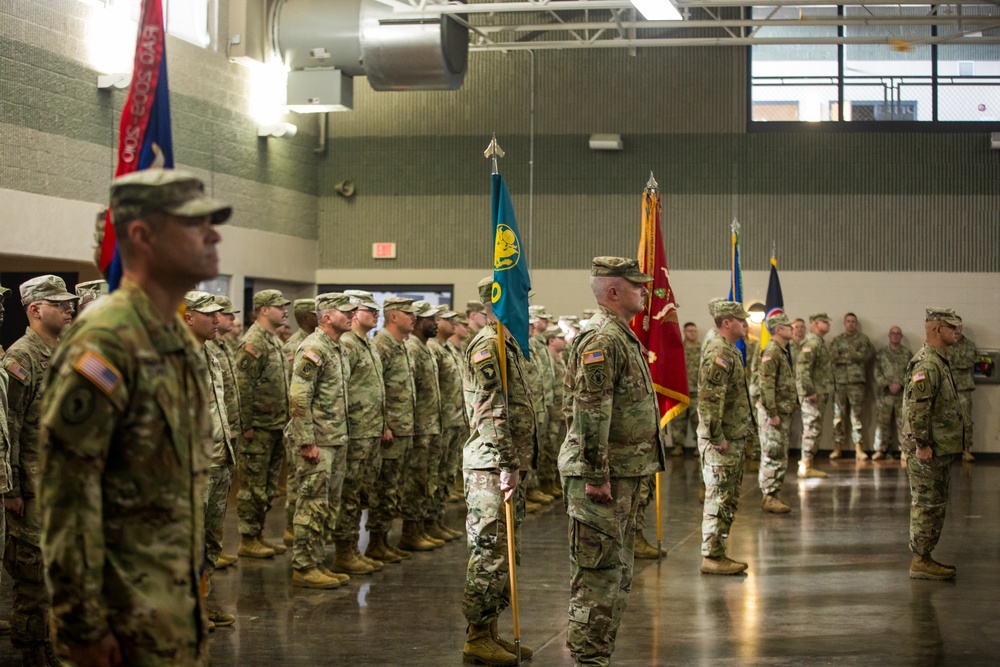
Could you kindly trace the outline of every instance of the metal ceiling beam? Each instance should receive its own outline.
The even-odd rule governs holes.
[[[428,3],[422,6],[405,7],[398,1],[387,3],[397,12],[405,14],[483,14],[557,12],[608,9],[634,9],[630,0],[555,0],[486,2],[471,4],[436,4]],[[934,3],[897,2],[862,0],[767,0],[760,2],[749,0],[678,0],[675,5],[682,10],[687,7],[776,7],[825,6],[839,5],[844,6],[931,7]],[[988,6],[994,4],[986,0],[951,0],[945,3],[937,3],[941,6],[970,5]]]
[[[728,27],[751,27],[762,26],[785,27],[846,26],[945,25],[960,24],[970,27],[976,26],[986,28],[1000,26],[1000,15],[973,17],[964,16],[944,17],[927,17],[923,16],[905,17],[810,17],[802,19],[732,19],[675,21],[593,22],[541,24],[503,24],[491,25],[475,24],[478,30],[485,33],[510,32],[546,32],[589,29],[606,29],[610,27],[641,30]]]
[[[768,38],[764,37],[730,37],[623,39],[604,39],[587,41],[571,40],[560,41],[506,42],[492,44],[470,44],[470,51],[562,50],[570,49],[671,47],[694,46],[802,45],[888,45],[888,37],[846,37],[835,37]],[[963,37],[960,43],[964,45],[1000,45],[1000,37]],[[912,46],[931,44],[953,43],[954,39],[947,37],[928,37],[912,40]]]

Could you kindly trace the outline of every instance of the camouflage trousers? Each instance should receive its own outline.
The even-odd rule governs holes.
[[[243,448],[239,454],[240,487],[237,494],[237,508],[240,535],[250,537],[260,537],[263,529],[265,518],[277,494],[278,482],[285,453],[282,445],[283,435],[282,430],[271,430],[255,429],[254,439],[250,441],[243,441]]]
[[[549,420],[548,412],[535,412],[536,433],[539,434],[538,443],[538,455],[535,463],[535,467],[530,469],[536,473],[527,476],[527,479],[522,479],[526,492],[531,490],[540,488],[542,480],[540,474],[539,467],[543,458],[542,450],[546,447],[545,443]],[[557,469],[553,474],[558,474]]]
[[[903,398],[902,391],[894,395],[887,393],[880,395],[876,400],[876,430],[874,438],[874,450],[878,452],[889,452],[892,444],[892,426],[895,422],[897,439],[901,435],[903,422],[902,413],[902,402]]]
[[[210,577],[214,571],[219,556],[222,551],[223,527],[231,485],[233,468],[230,464],[223,466],[212,466],[209,471],[208,480],[203,493],[205,538],[205,574]]]
[[[550,429],[554,423],[558,428],[558,420],[553,419],[553,411],[547,410],[544,419],[538,426],[538,441],[537,476],[538,486],[544,489],[556,484],[559,477],[557,459],[561,441],[557,443],[554,439]]]
[[[726,542],[738,508],[744,471],[746,438],[729,440],[726,452],[719,452],[705,440],[700,440],[699,444],[702,460],[702,472],[706,489],[702,527],[702,542],[701,555],[711,557],[726,556]]]
[[[656,475],[652,474],[645,477],[641,477],[637,492],[637,510],[635,522],[635,529],[637,533],[641,532],[644,528],[646,521],[646,514],[647,508],[651,505],[655,506],[655,502],[656,485],[655,481]]]
[[[367,525],[368,531],[375,532],[388,533],[394,519],[401,517],[403,475],[412,449],[413,436],[395,436],[392,443],[380,443],[381,464],[378,469],[369,499],[369,515]]]
[[[413,443],[403,472],[401,506],[401,514],[403,519],[407,521],[419,521],[424,519],[431,501],[430,494],[430,461],[431,451],[439,451],[438,443],[440,439],[440,434],[430,435],[413,435]]]
[[[910,551],[917,555],[929,556],[937,544],[943,527],[949,494],[951,467],[953,455],[935,456],[928,462],[920,461],[915,452],[909,451],[906,460],[911,496],[910,521]]]
[[[770,424],[765,410],[758,406],[758,422],[761,432],[761,453],[760,466],[758,472],[758,481],[759,487],[763,495],[776,494],[781,490],[788,468],[788,459],[790,436],[791,414],[779,414],[780,422],[776,427]]]
[[[615,646],[617,633],[627,604],[632,582],[634,558],[635,521],[638,505],[638,491],[642,478],[611,478],[612,502],[604,504],[595,503],[585,495],[585,479],[577,477],[563,477],[563,487],[569,521],[569,538],[571,579],[567,645],[577,665],[609,666]]]
[[[509,564],[507,541],[508,529],[503,498],[500,488],[500,472],[496,470],[463,470],[463,476],[467,508],[467,545],[470,553],[463,596],[463,612],[469,624],[487,624],[510,605]],[[520,565],[520,529],[525,513],[524,484],[519,484],[513,494],[515,559]]]
[[[461,492],[463,489],[463,478],[462,469],[464,444],[469,434],[469,427],[466,423],[461,428],[459,441],[454,449],[447,452],[447,463],[448,475],[446,483],[446,496],[451,494],[456,489]]]
[[[346,469],[341,494],[340,510],[333,536],[334,541],[358,542],[360,535],[360,526],[362,511],[369,506],[369,499],[381,462],[380,441],[378,437],[356,439],[352,438],[347,446]]]
[[[554,458],[554,467],[552,471],[552,478],[550,481],[553,486],[561,486],[559,479],[559,474],[557,462],[558,454],[567,432],[567,425],[560,408],[550,416],[548,427],[548,436],[552,454]]]
[[[862,412],[865,396],[865,384],[850,384],[835,387],[834,396],[834,407],[833,426],[835,446],[844,449],[849,449],[863,443],[862,428]],[[851,425],[850,440],[848,440],[847,425],[848,419]]]
[[[829,394],[818,394],[815,403],[803,397],[801,404],[802,432],[801,448],[803,461],[809,462],[815,457],[819,449],[819,445],[822,435],[829,398]]]
[[[444,428],[439,438],[439,451],[436,462],[430,461],[430,487],[432,501],[429,506],[429,510],[425,518],[432,520],[438,520],[443,519],[446,501],[452,487],[451,471],[453,470],[455,451],[459,452],[459,456],[469,432],[467,426]]]
[[[669,429],[672,442],[674,447],[683,447],[687,444],[689,431],[697,439],[698,413],[698,401],[697,397],[692,397],[688,408],[677,415],[669,422]]]
[[[44,579],[44,563],[40,547],[8,533],[3,558],[4,567],[12,580],[11,641],[16,648],[25,649],[49,639],[49,628],[48,623],[50,602]]]
[[[296,464],[296,476],[298,483],[298,493],[293,523],[294,534],[292,568],[299,571],[306,571],[321,565],[325,559],[325,544],[333,534],[338,518],[346,469],[348,446],[319,447],[319,462],[315,464],[308,462],[299,455]]]
[[[971,450],[973,443],[973,427],[972,404],[972,391],[960,391],[958,394],[959,403],[964,425],[964,442],[963,449],[967,451]]]

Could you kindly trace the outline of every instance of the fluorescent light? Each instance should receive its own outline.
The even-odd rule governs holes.
[[[631,0],[632,4],[642,15],[647,20],[683,20],[679,11],[672,3],[667,0]]]

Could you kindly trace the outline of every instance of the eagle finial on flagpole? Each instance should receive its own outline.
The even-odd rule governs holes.
[[[738,232],[740,229],[740,224],[735,216],[734,217],[731,224],[731,229],[734,234]]]
[[[492,133],[492,138],[490,143],[484,153],[484,157],[492,160],[492,174],[499,174],[497,159],[504,157],[505,153],[499,145],[495,133]]]

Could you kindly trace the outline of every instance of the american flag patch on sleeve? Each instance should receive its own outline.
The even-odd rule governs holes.
[[[771,356],[769,354],[764,356],[763,356],[761,360],[763,364],[763,362],[767,362],[771,360]]]
[[[603,350],[593,350],[584,352],[583,357],[583,362],[586,366],[588,364],[604,362],[605,358]]]
[[[913,373],[912,380],[914,382],[918,382],[926,379],[925,372],[921,371],[914,374]]]
[[[28,372],[18,363],[12,359],[6,363],[6,369],[9,374],[23,382],[28,379]]]
[[[812,348],[810,347],[803,347],[801,351],[804,353],[810,353],[812,350]]]
[[[123,379],[118,370],[96,353],[88,351],[75,365],[75,369],[105,393],[109,395],[116,389]]]
[[[472,360],[475,364],[486,360],[491,358],[491,352],[485,349],[478,352],[473,355]]]
[[[293,361],[294,357],[294,353],[288,352],[290,353],[286,353],[286,360],[289,361]]]
[[[717,356],[714,361],[715,364],[720,366],[723,368],[729,368],[729,362],[720,356]]]
[[[309,350],[304,353],[304,357],[313,363],[319,365],[320,361],[320,357],[315,351]]]

